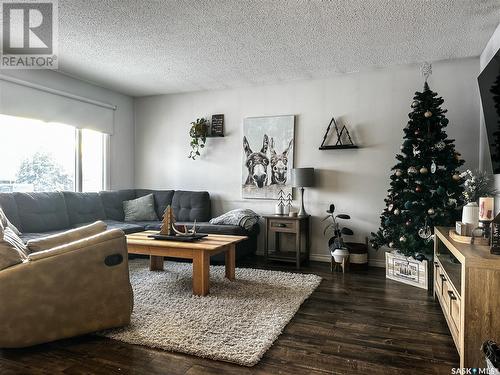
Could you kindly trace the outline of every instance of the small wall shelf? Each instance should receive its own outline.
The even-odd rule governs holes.
[[[328,145],[326,146],[321,146],[320,145],[319,150],[327,150],[344,149],[356,149],[360,147],[356,145]]]
[[[340,131],[333,116],[327,128],[321,144],[318,150],[323,150],[346,149],[355,149],[359,147],[354,144],[347,128],[344,124]],[[335,145],[324,145],[327,140],[332,124],[333,124],[337,139]],[[343,137],[346,137],[347,143],[343,143]]]

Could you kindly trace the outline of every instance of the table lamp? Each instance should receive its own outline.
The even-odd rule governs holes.
[[[291,170],[292,184],[293,187],[299,187],[301,191],[301,207],[298,216],[306,216],[307,214],[304,207],[304,187],[314,187],[314,168],[295,168]]]

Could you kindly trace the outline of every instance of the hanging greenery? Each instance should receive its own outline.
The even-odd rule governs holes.
[[[204,118],[197,118],[195,122],[191,122],[191,127],[189,133],[191,139],[190,144],[191,150],[188,156],[188,158],[195,160],[199,156],[201,155],[200,150],[204,148],[206,140],[208,129],[208,120]]]

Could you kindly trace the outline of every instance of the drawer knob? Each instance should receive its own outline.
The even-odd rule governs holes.
[[[274,226],[282,228],[286,227],[286,224],[280,223],[278,223]]]
[[[448,290],[447,292],[451,300],[456,300],[457,298],[454,293],[453,291]]]
[[[447,280],[446,279],[444,275],[442,274],[440,274],[440,277],[443,282]]]
[[[435,268],[438,268],[439,266],[439,264],[436,260],[434,263]]]

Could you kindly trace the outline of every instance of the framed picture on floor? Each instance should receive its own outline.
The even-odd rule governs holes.
[[[284,115],[282,116],[252,117],[244,119],[243,127],[242,158],[242,197],[253,199],[277,199],[281,190],[285,196],[292,192],[290,174],[293,167],[295,115]]]

